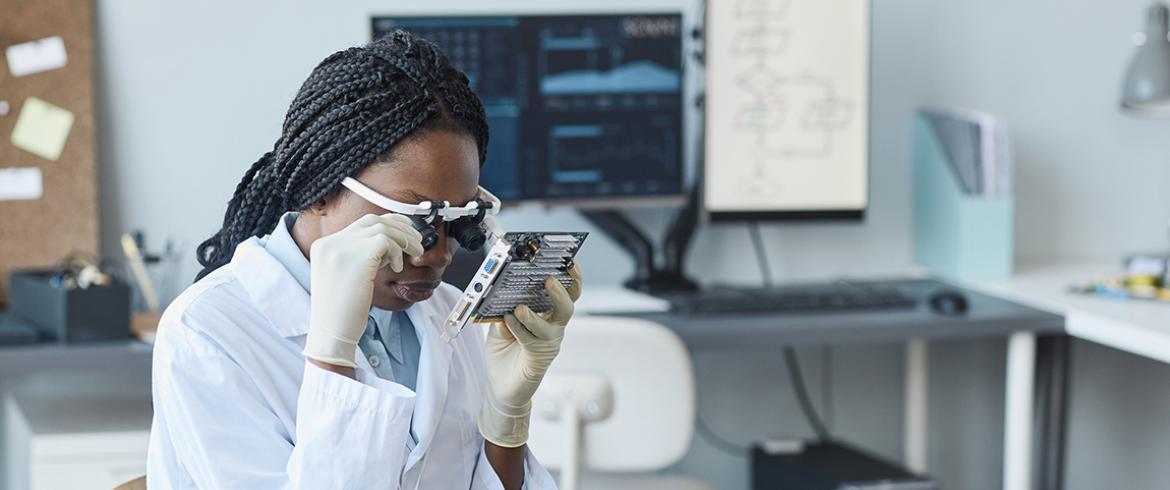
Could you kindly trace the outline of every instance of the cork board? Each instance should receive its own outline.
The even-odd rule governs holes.
[[[90,0],[4,0],[0,21],[0,100],[8,103],[10,112],[0,117],[0,169],[39,167],[42,178],[41,198],[28,200],[0,200],[0,304],[6,303],[9,272],[15,268],[48,267],[72,251],[98,253],[97,177],[95,164],[92,65],[92,5]],[[73,113],[73,121],[58,159],[54,161],[24,150],[13,144],[13,132],[21,112],[29,97],[35,97]],[[64,67],[17,77],[10,71],[6,50],[11,45],[47,38],[58,35],[63,39],[68,61]]]

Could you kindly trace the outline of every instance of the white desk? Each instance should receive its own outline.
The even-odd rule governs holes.
[[[991,295],[1055,313],[1065,317],[1067,333],[1072,336],[1170,364],[1170,303],[1136,300],[1125,300],[1072,293],[1068,291],[1069,286],[1097,277],[1115,276],[1123,272],[1119,259],[1022,264],[1012,279],[1005,281],[981,281],[963,285]]]

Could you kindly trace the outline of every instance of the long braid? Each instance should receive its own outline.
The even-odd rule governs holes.
[[[248,238],[268,233],[286,211],[304,209],[322,201],[338,191],[341,180],[388,156],[394,145],[418,131],[430,128],[455,130],[475,138],[481,166],[487,157],[488,129],[483,106],[470,87],[467,77],[449,64],[447,57],[432,43],[401,31],[396,31],[365,46],[347,49],[330,55],[313,70],[292,101],[284,121],[282,133],[273,148],[248,169],[229,202],[221,229],[199,245],[196,256],[203,267],[196,280],[230,261],[236,247]]]

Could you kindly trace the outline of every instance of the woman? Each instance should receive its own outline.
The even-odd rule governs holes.
[[[469,328],[448,343],[437,332],[461,293],[439,279],[459,244],[440,226],[437,244],[426,250],[410,219],[381,209],[348,189],[358,184],[399,202],[446,201],[458,207],[474,201],[489,135],[483,108],[466,79],[432,43],[397,32],[366,46],[335,53],[316,67],[293,100],[277,144],[248,170],[228,205],[222,229],[198,247],[201,277],[165,311],[156,340],[153,365],[154,415],[149,456],[148,483],[151,488],[554,488],[554,482],[525,447],[532,396],[557,352],[580,289],[578,269],[569,289],[550,279],[545,284],[556,308],[543,316],[521,306],[500,325]]]

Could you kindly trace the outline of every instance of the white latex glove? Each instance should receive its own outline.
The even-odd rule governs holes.
[[[516,308],[514,314],[505,315],[505,325],[494,324],[490,327],[485,344],[485,360],[488,380],[485,398],[478,419],[478,427],[485,440],[502,447],[519,447],[527,442],[532,398],[553,360],[559,352],[566,325],[573,313],[575,300],[579,297],[581,284],[579,267],[575,264],[568,272],[573,280],[568,290],[551,277],[546,280],[545,287],[554,305],[551,311],[542,315],[535,313],[524,304]]]
[[[404,254],[418,256],[424,253],[419,232],[412,227],[410,219],[403,215],[391,214],[380,215],[367,214],[336,233],[315,240],[310,249],[311,279],[311,300],[310,323],[303,354],[313,360],[338,366],[355,367],[354,358],[358,341],[365,329],[372,300],[373,280],[378,270],[388,265],[396,272],[401,272],[404,266]]]

